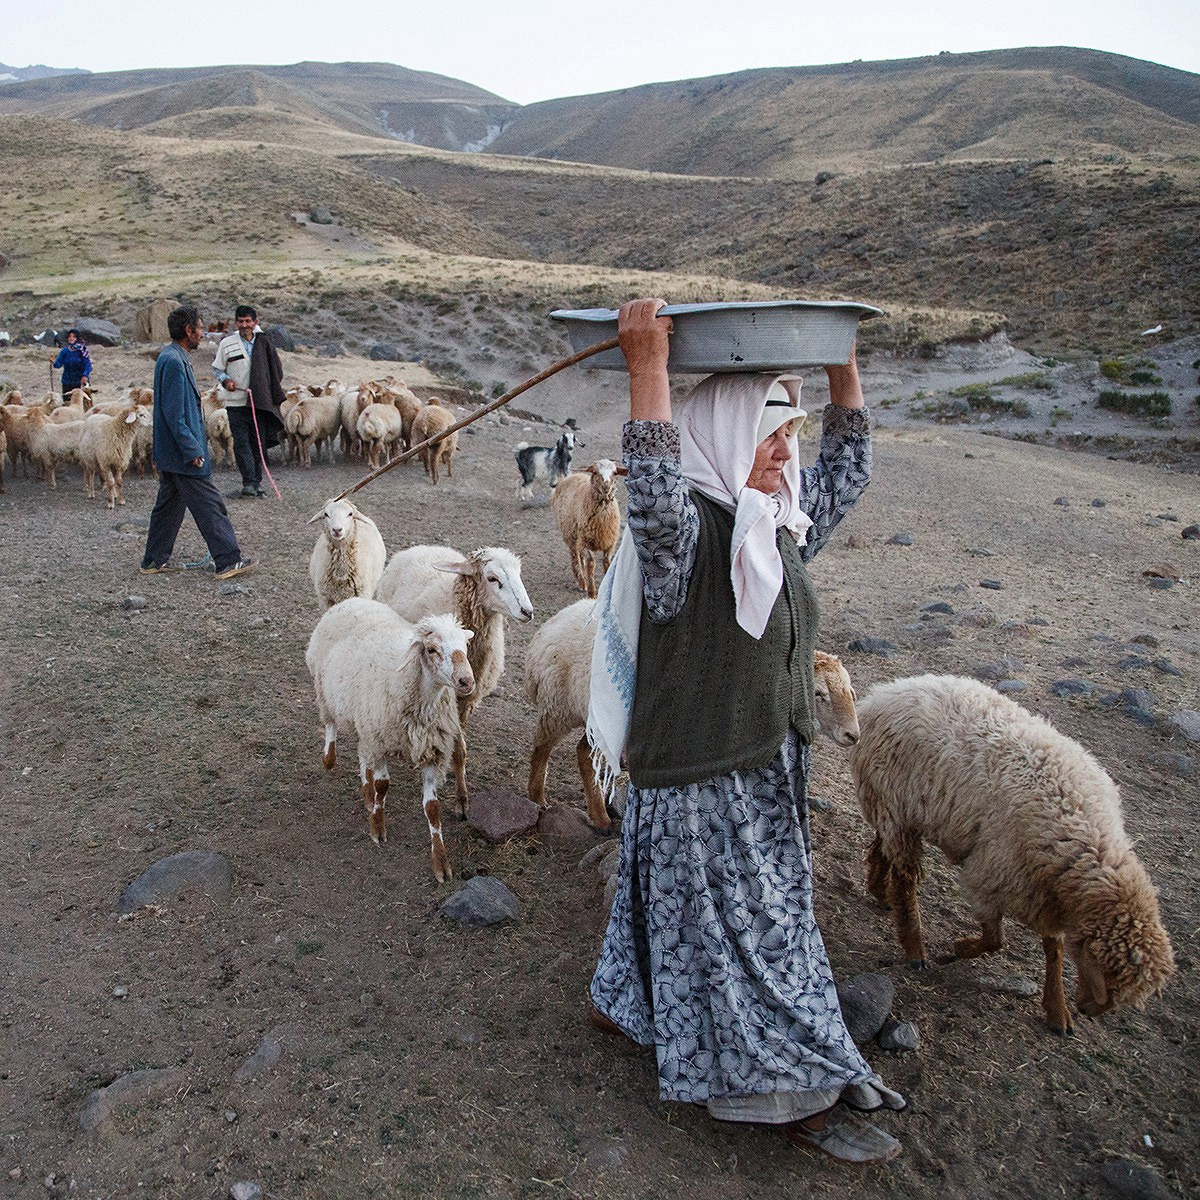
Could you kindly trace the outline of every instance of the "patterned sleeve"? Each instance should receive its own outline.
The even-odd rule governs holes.
[[[873,463],[868,409],[849,409],[829,404],[824,409],[820,452],[815,466],[801,471],[801,506],[814,523],[806,543],[800,547],[802,560],[808,562],[827,541],[833,530],[866,489],[871,477]]]
[[[628,523],[642,570],[644,595],[650,620],[662,624],[674,618],[683,607],[695,558],[700,519],[681,472],[679,429],[672,423],[640,420],[627,422],[623,431],[623,458],[627,469]]]

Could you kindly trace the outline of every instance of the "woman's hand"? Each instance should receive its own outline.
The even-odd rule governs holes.
[[[865,403],[856,363],[856,342],[851,347],[849,362],[844,365],[828,365],[824,367],[828,379],[831,404],[836,406],[853,409],[863,408]]]
[[[661,298],[633,299],[622,305],[618,314],[618,336],[621,349],[625,357],[630,378],[630,419],[671,421],[670,389],[667,368],[669,349],[668,336],[673,326],[670,318],[656,315],[667,302]]]

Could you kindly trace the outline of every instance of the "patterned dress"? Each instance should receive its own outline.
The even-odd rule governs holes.
[[[875,1078],[845,1029],[826,951],[814,917],[806,783],[809,751],[790,730],[776,758],[764,765],[682,787],[630,788],[622,828],[617,892],[591,991],[593,1004],[638,1043],[656,1047],[661,1098],[707,1104],[714,1117],[784,1123],[831,1107],[845,1088]],[[668,621],[682,609],[694,561],[700,520],[680,471],[677,429],[666,423],[639,421],[627,424],[624,439],[631,530],[642,570],[643,594],[651,621]],[[814,523],[801,557],[810,560],[870,481],[871,453],[867,412],[826,406],[819,461],[802,473],[802,506]]]

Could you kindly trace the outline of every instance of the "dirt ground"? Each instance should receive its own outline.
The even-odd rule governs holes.
[[[231,595],[201,571],[141,578],[136,572],[155,483],[128,479],[124,511],[87,500],[70,470],[55,492],[18,474],[0,500],[6,570],[0,578],[0,862],[4,891],[0,1180],[5,1196],[217,1198],[252,1180],[270,1197],[616,1197],[701,1200],[735,1197],[1105,1196],[1102,1165],[1117,1159],[1147,1168],[1161,1195],[1197,1195],[1200,886],[1196,869],[1197,747],[1170,733],[1170,714],[1200,709],[1200,637],[1195,590],[1200,543],[1179,536],[1200,514],[1200,477],[1179,470],[985,436],[980,426],[905,419],[911,393],[936,384],[881,361],[866,375],[869,400],[883,396],[873,486],[812,566],[823,614],[819,644],[842,655],[862,693],[872,682],[927,671],[971,673],[997,663],[1028,686],[1017,698],[1094,751],[1122,788],[1127,826],[1158,889],[1179,973],[1147,1009],[1080,1021],[1071,1039],[1054,1038],[1041,1022],[1041,944],[1017,926],[1000,956],[966,963],[944,960],[970,919],[952,872],[932,854],[923,900],[933,971],[907,971],[889,925],[861,886],[866,835],[839,750],[819,743],[813,789],[832,805],[813,815],[819,917],[838,977],[883,970],[895,983],[894,1015],[920,1030],[916,1053],[865,1052],[911,1110],[884,1120],[905,1151],[888,1167],[842,1168],[767,1131],[714,1124],[702,1110],[659,1103],[651,1054],[592,1032],[582,1016],[604,921],[599,875],[578,865],[587,844],[559,849],[534,836],[491,847],[451,820],[446,843],[460,877],[484,870],[507,884],[523,907],[519,922],[477,931],[449,922],[438,908],[459,883],[434,883],[415,772],[394,770],[390,843],[369,843],[349,751],[327,775],[303,651],[319,612],[306,572],[315,533],[306,518],[364,472],[352,461],[274,471],[283,499],[229,502],[243,548],[262,563]],[[618,455],[622,377],[577,369],[517,401],[548,421],[486,419],[463,434],[453,476],[435,489],[412,463],[360,494],[392,550],[419,542],[508,546],[521,555],[536,620],[509,630],[508,672],[470,730],[470,770],[475,792],[523,790],[534,723],[520,683],[532,631],[577,594],[548,506],[518,502],[512,443],[552,441],[553,422],[575,414],[584,444],[577,462]],[[121,891],[154,861],[184,849],[216,850],[233,865],[228,899],[192,895],[119,919]],[[79,1124],[89,1094],[136,1070],[172,1069],[169,1085],[119,1107],[91,1133]],[[1156,723],[1142,724],[1096,698],[1128,688],[1146,688]],[[551,760],[551,800],[582,804],[568,746]],[[42,352],[7,351],[0,369],[32,389],[46,376]],[[149,378],[149,360],[126,350],[97,352],[114,382]],[[241,1083],[234,1076],[270,1034],[283,1049],[277,1063]],[[330,361],[288,354],[290,381],[325,381]],[[1049,684],[1067,676],[1097,684],[1093,699],[1058,698]],[[381,374],[379,365],[339,359],[332,372],[351,382]],[[1142,572],[1170,564],[1183,581],[1159,590]],[[848,649],[863,636],[892,642],[890,658]],[[177,550],[191,558],[204,548],[188,523]],[[813,378],[807,407],[820,411],[820,380]],[[956,379],[979,368],[945,363]]]

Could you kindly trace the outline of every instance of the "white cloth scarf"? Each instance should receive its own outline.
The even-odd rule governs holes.
[[[759,421],[768,398],[785,394],[793,405],[798,405],[801,380],[793,375],[730,374],[710,376],[697,385],[683,403],[677,422],[681,438],[681,470],[690,485],[735,514],[731,551],[731,580],[738,624],[756,639],[761,637],[783,582],[783,567],[776,543],[776,530],[787,526],[802,543],[812,522],[800,508],[800,467],[795,454],[785,466],[781,489],[774,497],[744,486],[754,462]],[[642,574],[628,527],[601,585],[594,612],[597,627],[593,650],[587,731],[601,785],[607,795],[620,769],[631,717],[636,684],[639,631],[642,601]]]

